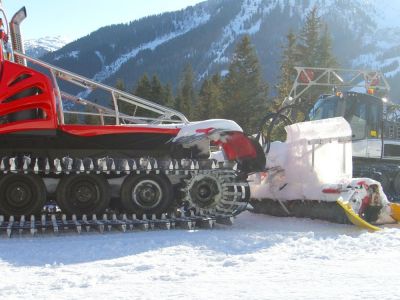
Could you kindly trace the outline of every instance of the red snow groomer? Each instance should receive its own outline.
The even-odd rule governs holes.
[[[26,16],[24,8],[15,14],[9,25],[12,47],[9,61],[3,53],[6,49],[3,40],[0,49],[0,215],[11,216],[36,215],[41,214],[46,203],[52,200],[61,214],[81,216],[85,215],[94,216],[110,211],[125,214],[152,215],[175,214],[179,208],[182,216],[189,214],[193,217],[230,217],[242,211],[246,206],[249,196],[247,174],[265,168],[265,157],[259,145],[247,137],[235,122],[227,120],[210,120],[198,122],[189,122],[184,115],[174,110],[140,98],[30,57],[24,54],[19,26]],[[217,146],[226,159],[223,163],[210,158],[210,144]],[[95,102],[88,99],[102,99]]]

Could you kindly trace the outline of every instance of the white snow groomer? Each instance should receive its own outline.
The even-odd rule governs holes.
[[[198,122],[189,122],[184,115],[174,110],[132,95],[25,55],[23,50],[20,25],[27,15],[24,7],[13,16],[6,33],[12,40],[12,53],[4,54],[6,39],[0,47],[0,229],[6,229],[9,234],[14,230],[30,229],[33,234],[37,229],[50,227],[57,231],[61,228],[75,228],[79,231],[82,226],[95,226],[101,228],[114,225],[124,228],[147,224],[160,224],[167,226],[198,223],[210,226],[216,222],[230,222],[231,218],[245,209],[250,195],[247,179],[247,173],[262,170],[265,164],[265,158],[260,145],[247,137],[235,122],[228,120],[210,120]],[[224,160],[219,163],[210,158],[210,144],[220,148],[224,155]],[[57,214],[43,214],[43,208],[49,200],[57,207]],[[0,13],[6,18],[0,2]],[[102,99],[96,102],[89,99]]]
[[[281,216],[292,216],[322,219],[340,223],[355,222],[354,218],[358,218],[356,222],[390,223],[399,221],[397,204],[389,202],[382,187],[390,194],[392,188],[396,191],[399,178],[398,163],[393,156],[398,146],[393,137],[395,123],[388,120],[387,100],[366,94],[350,91],[337,92],[333,95],[323,95],[316,103],[309,116],[310,121],[290,125],[289,113],[297,104],[285,105],[279,112],[268,115],[264,121],[269,121],[270,127],[261,131],[259,137],[267,136],[263,141],[267,159],[266,172],[251,177],[252,203],[255,212]],[[382,92],[388,89],[388,85],[380,72],[331,69],[297,68],[298,75],[291,93],[291,100],[293,104],[312,86],[327,86],[338,88],[354,88],[360,80],[369,92],[378,89]],[[274,126],[281,121],[285,122],[287,137],[285,142],[270,142],[270,137]],[[351,220],[348,213],[354,213]],[[338,204],[337,199],[343,200]]]

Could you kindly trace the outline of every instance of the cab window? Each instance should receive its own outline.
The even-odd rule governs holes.
[[[330,98],[323,99],[319,99],[314,106],[309,115],[309,119],[312,121],[315,120],[319,120],[331,118],[335,117],[337,114],[337,110],[338,98],[336,97],[328,97]]]
[[[353,139],[355,140],[364,139],[366,136],[367,114],[367,101],[361,101],[361,99],[353,98],[352,101],[346,101],[346,107],[345,118],[349,123],[351,127],[353,134]]]

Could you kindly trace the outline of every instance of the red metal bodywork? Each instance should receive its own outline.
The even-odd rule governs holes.
[[[142,126],[114,126],[110,125],[104,126],[80,125],[59,125],[57,118],[57,108],[54,89],[51,81],[47,76],[37,71],[3,59],[0,66],[0,117],[14,113],[32,109],[41,109],[44,113],[44,117],[30,120],[24,120],[11,122],[0,125],[0,134],[3,134],[22,131],[49,130],[54,130],[58,129],[74,135],[89,137],[90,136],[129,133],[156,133],[173,135],[177,135],[180,129]],[[32,88],[40,90],[40,93],[24,97],[10,101],[14,96]]]
[[[35,119],[29,120],[11,122],[0,125],[0,134],[30,130],[41,130],[56,129],[58,125],[55,98],[52,84],[49,78],[40,72],[6,60],[2,60],[0,64],[0,117],[27,110],[40,109],[43,113],[43,117]],[[24,97],[22,94],[33,88],[37,89],[38,93]]]
[[[153,133],[162,134],[177,135],[180,130],[179,128],[174,129],[174,128],[147,127],[145,126],[119,126],[113,125],[115,126],[109,125],[105,126],[83,125],[63,125],[59,127],[63,131],[73,135],[77,135],[87,137],[101,135],[106,135],[118,133],[120,134],[129,133]]]
[[[56,97],[57,91],[49,77],[42,73],[33,69],[5,60],[2,54],[1,44],[0,47],[0,135],[12,133],[50,130],[51,131],[62,131],[72,135],[84,137],[91,137],[118,134],[147,134],[163,134],[175,136],[179,134],[180,128],[168,128],[160,126],[147,126],[93,125],[69,125],[59,124]],[[221,141],[217,142],[224,150],[228,159],[233,160],[245,158],[256,158],[257,154],[255,147],[249,139],[241,132],[231,132]],[[21,118],[16,117],[20,113],[25,111],[32,112],[40,111],[40,114]],[[214,128],[205,128],[205,133]]]

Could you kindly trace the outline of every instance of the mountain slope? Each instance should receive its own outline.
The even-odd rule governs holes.
[[[265,78],[273,84],[276,80],[282,45],[290,27],[296,31],[300,28],[308,11],[315,5],[319,7],[322,18],[328,25],[333,36],[335,53],[343,67],[383,69],[393,79],[399,78],[400,68],[400,19],[396,18],[396,10],[400,5],[388,0],[377,1],[349,0],[210,0],[184,10],[144,18],[130,23],[104,27],[54,52],[44,55],[47,61],[105,83],[114,84],[118,78],[123,78],[129,90],[144,72],[150,74],[157,73],[163,82],[170,82],[176,87],[183,67],[188,63],[192,65],[199,82],[208,75],[226,70],[235,45],[243,34],[249,34],[256,47],[262,65]]]
[[[40,57],[48,53],[48,52],[52,52],[57,50],[61,48],[69,42],[69,41],[64,38],[60,36],[52,37],[46,36],[46,37],[35,39],[26,40],[24,43],[25,52],[30,56],[36,58]]]

